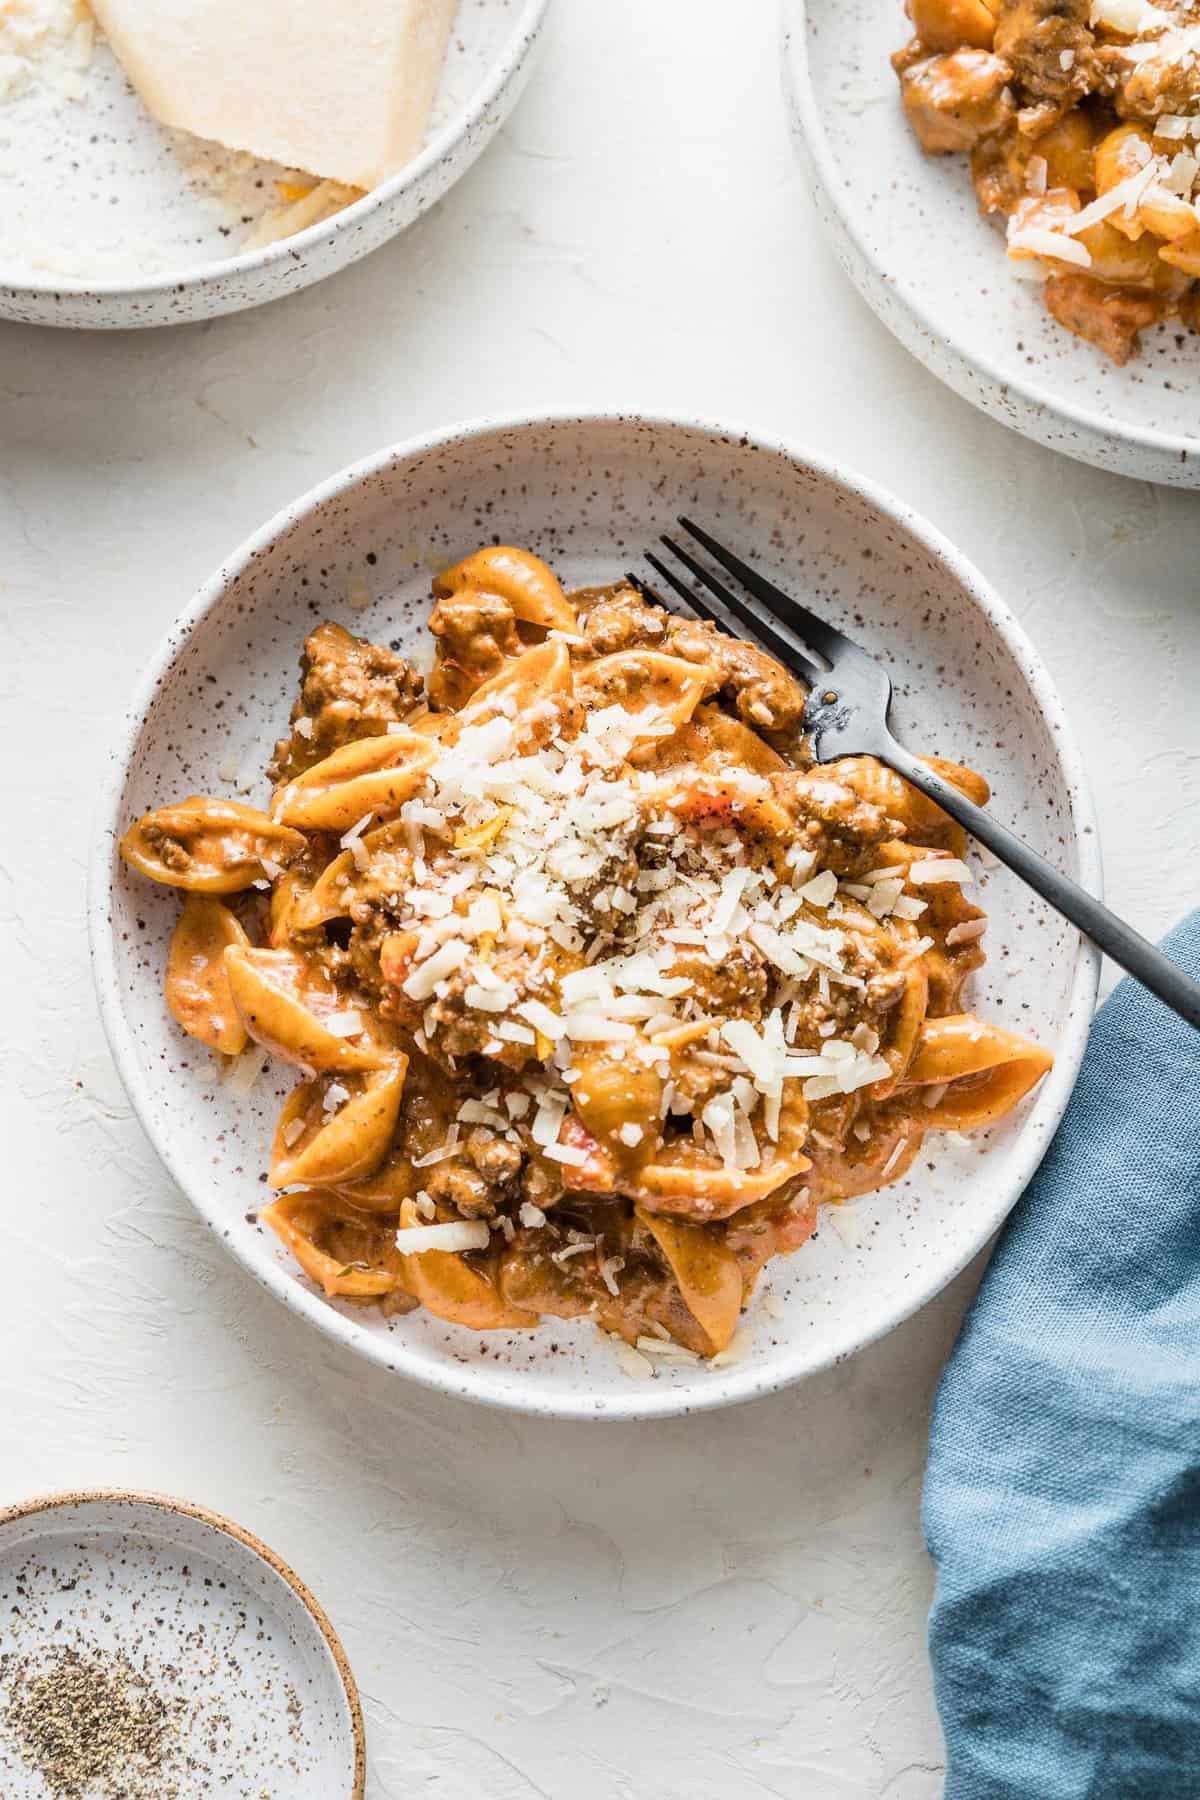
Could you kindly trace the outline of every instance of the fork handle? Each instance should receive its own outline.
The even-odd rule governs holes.
[[[1064,875],[1000,823],[892,739],[875,754],[936,803],[1122,967],[1192,1026],[1200,1029],[1200,984],[1091,895]]]

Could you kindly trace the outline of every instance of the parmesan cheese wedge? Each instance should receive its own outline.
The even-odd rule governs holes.
[[[420,148],[426,131],[458,0],[355,0],[347,6],[296,6],[289,0],[92,0],[93,10],[122,66],[150,112],[162,123],[252,154],[359,188],[371,188],[401,168]]]

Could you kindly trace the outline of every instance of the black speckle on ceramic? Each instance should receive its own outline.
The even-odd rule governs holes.
[[[566,418],[475,426],[398,449],[342,474],[286,511],[219,573],[168,639],[114,754],[92,866],[93,953],[102,1010],[117,1062],[143,1123],[176,1179],[237,1256],[281,1299],[374,1360],[437,1387],[499,1405],[575,1416],[642,1417],[740,1399],[803,1377],[849,1353],[921,1306],[965,1264],[1004,1217],[1044,1150],[1075,1076],[1094,999],[1097,961],[1068,928],[1007,873],[978,871],[982,902],[990,913],[989,962],[974,991],[980,1012],[1055,1046],[1060,1062],[1029,1106],[983,1139],[932,1145],[906,1181],[854,1207],[862,1244],[850,1249],[829,1229],[795,1257],[775,1262],[763,1285],[786,1302],[781,1321],[754,1305],[750,1356],[733,1368],[664,1368],[651,1382],[633,1383],[589,1325],[550,1323],[534,1334],[474,1336],[419,1313],[393,1321],[321,1299],[255,1219],[275,1116],[290,1082],[275,1064],[244,1100],[210,1080],[208,1054],[174,1028],[162,1002],[162,973],[177,901],[116,863],[115,836],[141,811],[187,792],[244,792],[261,802],[268,792],[261,770],[288,717],[303,636],[324,617],[407,650],[425,644],[431,571],[489,541],[526,543],[550,561],[569,584],[615,580],[682,511],[707,522],[889,662],[896,685],[896,727],[911,747],[973,763],[993,784],[995,810],[1052,860],[1093,887],[1099,882],[1096,842],[1072,737],[1045,672],[1019,627],[977,574],[926,524],[856,479],[731,431],[635,418]],[[364,612],[348,606],[364,581],[373,598]]]
[[[186,323],[255,306],[300,290],[364,256],[404,230],[464,173],[507,118],[529,75],[549,0],[461,0],[426,147],[408,167],[335,217],[257,252],[230,253],[252,222],[278,203],[276,166],[229,153],[185,133],[166,131],[148,116],[105,44],[99,45],[76,102],[38,84],[0,106],[5,149],[5,208],[0,223],[0,319],[77,328],[119,328]]]
[[[85,1662],[131,1669],[147,1684],[143,1692],[163,1721],[157,1776],[125,1768],[130,1796],[173,1794],[244,1800],[287,1794],[289,1800],[361,1800],[365,1783],[363,1728],[357,1689],[338,1638],[320,1606],[286,1564],[256,1538],[207,1509],[132,1491],[57,1494],[0,1511],[0,1612],[4,1655],[0,1657],[0,1790],[7,1800],[43,1800],[50,1790],[28,1766],[3,1721],[14,1683],[72,1651]]]
[[[1122,369],[1064,329],[1044,309],[1039,286],[1015,275],[996,224],[979,216],[965,158],[924,156],[903,115],[889,56],[912,33],[900,0],[784,0],[784,61],[795,139],[809,170],[814,195],[844,269],[889,329],[937,376],[986,413],[1046,446],[1113,472],[1181,487],[1200,487],[1200,441],[1195,400],[1200,373],[1200,339],[1174,320],[1142,335],[1142,353]]]

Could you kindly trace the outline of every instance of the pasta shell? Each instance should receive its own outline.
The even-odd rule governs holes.
[[[457,726],[458,716],[453,710],[437,711],[426,711],[412,715],[408,721],[408,728],[418,735],[440,741],[453,733]]]
[[[875,758],[866,756],[841,759],[836,765],[837,779],[864,800],[877,806],[894,821],[906,827],[911,843],[926,848],[942,848],[960,856],[965,852],[966,834],[939,806]],[[921,759],[976,804],[985,806],[991,793],[986,780],[971,769],[942,759],[930,757]]]
[[[920,1129],[970,1130],[996,1122],[1015,1106],[1053,1065],[1053,1054],[1036,1044],[966,1013],[925,1020],[902,1089],[944,1090],[927,1106],[923,1094],[915,1093],[913,1111]]]
[[[803,1149],[808,1133],[808,1108],[795,1081],[786,1082],[776,1141],[758,1139],[762,1160],[757,1168],[730,1169],[688,1136],[669,1140],[641,1170],[640,1185],[631,1190],[634,1200],[649,1214],[695,1219],[701,1224],[724,1219],[746,1207],[769,1197],[812,1166]]]
[[[994,42],[996,19],[986,0],[910,0],[909,11],[914,30],[927,52],[952,52],[964,48],[991,49]]]
[[[752,792],[736,775],[715,770],[701,770],[697,776],[670,794],[665,802],[667,809],[686,822],[714,829],[733,823],[776,841],[780,854],[797,835],[793,821],[770,792]]]
[[[399,1054],[391,1067],[371,1074],[324,1078],[302,1082],[289,1096],[278,1121],[273,1144],[269,1179],[271,1187],[330,1187],[371,1175],[385,1159],[396,1128],[409,1059]],[[335,1104],[332,1112],[327,1109],[332,1098]]]
[[[550,566],[529,552],[506,545],[484,548],[440,573],[433,582],[433,592],[439,599],[470,589],[490,593],[506,601],[517,621],[547,630],[556,629],[573,634],[578,630],[577,617]]]
[[[423,1171],[414,1168],[410,1157],[393,1153],[373,1172],[352,1181],[333,1184],[342,1198],[364,1212],[398,1214],[404,1200],[414,1198],[423,1185]]]
[[[688,1308],[710,1342],[710,1354],[717,1354],[729,1344],[737,1327],[743,1301],[743,1278],[738,1260],[720,1237],[701,1225],[651,1215],[640,1208],[634,1213],[639,1223],[654,1237],[669,1265]]]
[[[340,748],[289,783],[276,796],[275,813],[286,824],[306,830],[345,832],[367,816],[393,814],[413,794],[436,755],[436,747],[427,736],[406,729],[387,735],[358,740]]]
[[[314,884],[296,904],[294,919],[296,927],[301,930],[313,929],[333,920],[348,916],[355,897],[355,877],[357,866],[353,852],[349,849],[339,853],[327,866]]]
[[[536,1328],[538,1315],[509,1306],[492,1282],[453,1252],[428,1251],[423,1254],[406,1258],[405,1283],[411,1293],[435,1316],[475,1330]],[[412,1201],[405,1201],[401,1209],[401,1229],[421,1224]]]
[[[787,765],[782,757],[755,731],[714,704],[706,703],[698,707],[692,721],[700,738],[707,741],[706,752],[720,762],[766,776],[785,770]]]
[[[295,929],[310,930],[338,918],[347,917],[355,900],[405,892],[411,884],[413,859],[405,828],[399,821],[393,821],[362,835],[362,859],[368,866],[361,869],[352,849],[343,850],[330,862],[312,886],[297,900],[294,918]]]
[[[458,715],[459,729],[476,722],[480,714],[493,715],[499,708],[499,703],[511,697],[520,714],[541,700],[569,696],[573,690],[572,666],[566,646],[558,640],[551,640],[524,652],[476,689],[470,701]]]
[[[888,1106],[860,1114],[869,1125],[872,1134],[863,1145],[831,1140],[828,1149],[815,1145],[812,1168],[805,1176],[805,1189],[812,1204],[838,1203],[891,1186],[903,1178],[923,1143],[925,1122],[913,1116],[913,1109],[897,1102]]]
[[[289,951],[231,947],[223,955],[233,1001],[249,1035],[274,1055],[309,1071],[365,1071],[383,1068],[390,1059],[385,1052],[366,1043],[359,1047],[326,1028],[322,1019],[343,1009],[333,987],[319,980],[303,957]]]
[[[165,979],[165,996],[168,1008],[183,1030],[219,1054],[237,1056],[247,1047],[247,1034],[232,998],[224,962],[224,951],[228,946],[249,947],[247,935],[232,912],[216,898],[192,891],[187,897],[171,939]]]
[[[929,986],[923,960],[916,960],[905,969],[905,989],[898,1003],[889,1016],[887,1041],[878,1052],[893,1070],[892,1079],[873,1084],[872,1098],[878,1103],[894,1092],[899,1081],[903,1080],[915,1052],[927,1014]]]
[[[729,1170],[689,1140],[683,1138],[663,1149],[654,1161],[643,1168],[635,1197],[648,1213],[711,1221],[727,1218],[745,1207],[764,1199],[810,1167],[809,1159],[801,1153],[775,1157],[756,1170]]]
[[[1169,244],[1159,252],[1161,261],[1176,268],[1189,277],[1200,276],[1200,231],[1195,231]]]
[[[442,1148],[461,1097],[452,1078],[415,1050],[409,1061],[398,1129],[387,1159],[370,1174],[351,1183],[337,1183],[339,1194],[362,1212],[398,1214],[405,1199],[412,1199],[427,1184],[431,1165],[414,1166],[413,1160]]]
[[[301,916],[312,888],[311,877],[305,870],[295,868],[287,871],[275,882],[270,897],[269,920],[269,942],[273,948],[289,948],[298,929],[302,929]]]
[[[275,1232],[307,1275],[322,1288],[328,1298],[376,1299],[405,1285],[398,1265],[400,1260],[392,1252],[386,1262],[373,1266],[350,1266],[321,1247],[317,1240],[331,1217],[330,1198],[317,1191],[283,1196],[260,1210],[259,1218]]]
[[[194,892],[221,894],[239,892],[267,878],[305,849],[303,836],[261,812],[238,802],[194,796],[177,805],[157,809],[133,823],[120,842],[120,855],[134,868],[156,882]]]
[[[607,1046],[576,1046],[572,1058],[573,1072],[571,1084],[576,1111],[590,1141],[582,1147],[606,1145],[627,1164],[634,1159],[619,1137],[622,1126],[634,1126],[638,1129],[637,1145],[647,1149],[658,1136],[664,1080],[657,1066],[642,1059],[635,1051],[617,1062]],[[565,1122],[564,1141],[575,1142],[570,1133],[577,1116],[570,1113]],[[612,1153],[606,1159],[615,1177]]]
[[[687,723],[702,700],[720,686],[720,676],[711,668],[652,650],[616,651],[576,670],[576,690],[587,705],[598,707],[616,704],[636,713],[650,708],[658,720],[677,728]],[[648,725],[646,738],[655,738],[654,726]]]

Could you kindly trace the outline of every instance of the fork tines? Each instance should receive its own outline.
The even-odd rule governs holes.
[[[665,535],[662,541],[667,550],[688,570],[697,582],[715,596],[723,611],[719,611],[656,554],[647,551],[647,561],[664,582],[681,598],[691,611],[723,629],[737,633],[737,624],[730,625],[730,616],[757,637],[781,661],[810,686],[821,676],[821,668],[803,653],[799,646],[775,628],[772,622],[750,607],[724,582],[681,545]],[[662,596],[647,583],[632,574],[630,579],[643,594],[657,604],[664,604]],[[787,605],[787,596],[780,594],[779,600]],[[784,623],[791,623],[780,608]]]
[[[809,653],[828,663],[835,661],[839,652],[847,646],[843,635],[816,614],[767,579],[756,569],[686,517],[680,517],[678,523],[692,537],[729,573],[737,578],[750,594],[767,606],[773,615],[799,639]],[[698,572],[698,565],[691,563],[692,568]]]

